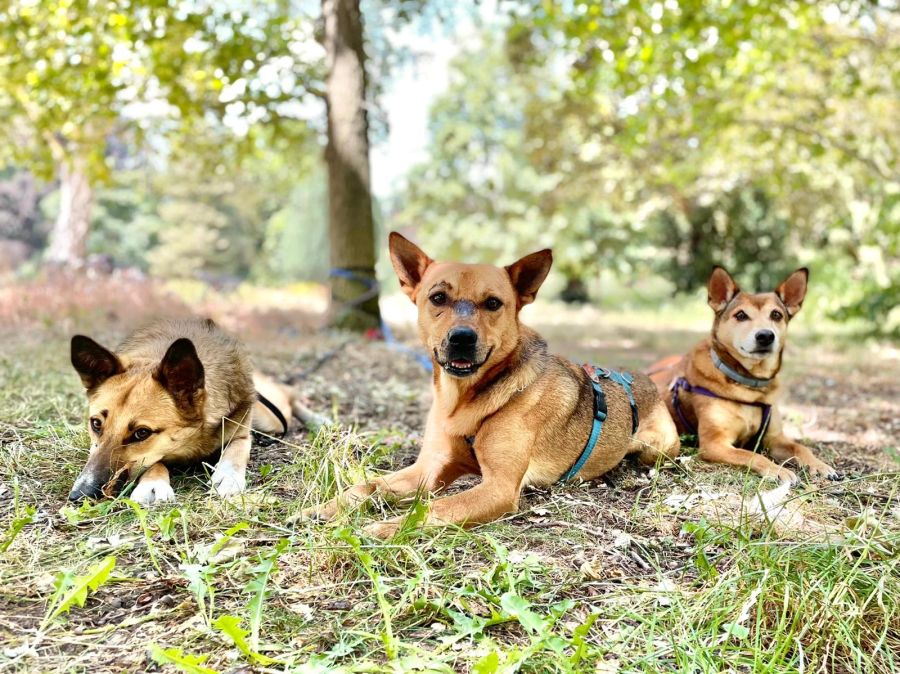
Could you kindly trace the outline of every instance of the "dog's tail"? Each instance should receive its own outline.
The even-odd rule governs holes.
[[[300,420],[305,425],[307,429],[313,432],[317,432],[321,427],[332,425],[333,421],[328,417],[315,413],[300,402],[298,393],[292,389],[291,404],[291,410],[294,416]]]
[[[652,378],[656,375],[663,372],[668,372],[681,364],[685,357],[681,355],[675,355],[658,361],[644,370],[644,374]]]
[[[253,379],[257,392],[266,398],[270,403],[276,407],[284,418],[288,421],[293,416],[300,420],[309,430],[315,432],[324,426],[333,424],[332,420],[325,416],[315,413],[301,402],[301,395],[297,389],[277,382],[271,378],[254,371]],[[281,423],[272,412],[258,403],[254,411],[254,428],[269,433],[280,433],[284,430]]]

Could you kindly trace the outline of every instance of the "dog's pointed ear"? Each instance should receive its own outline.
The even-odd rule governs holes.
[[[526,256],[505,268],[518,295],[520,307],[533,302],[552,265],[552,251],[548,248]]]
[[[792,317],[801,309],[808,287],[809,272],[808,268],[804,267],[793,272],[776,288],[775,292],[784,304],[790,317]]]
[[[415,304],[418,287],[427,269],[434,261],[423,251],[417,246],[397,232],[391,232],[389,236],[389,248],[391,261],[400,282],[401,289]]]
[[[199,358],[193,343],[188,338],[180,338],[171,344],[154,374],[155,379],[165,388],[175,401],[178,408],[184,412],[198,412],[205,383],[205,375],[204,368]]]
[[[89,391],[95,388],[111,377],[124,372],[124,368],[116,355],[87,336],[75,335],[71,341],[71,362],[81,379],[85,388]]]
[[[721,312],[727,305],[740,291],[740,289],[729,273],[722,266],[715,266],[709,279],[708,284],[708,305],[717,313]]]

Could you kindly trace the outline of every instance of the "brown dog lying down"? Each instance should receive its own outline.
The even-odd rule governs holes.
[[[223,498],[244,490],[251,443],[250,429],[273,435],[286,434],[292,412],[312,427],[325,421],[301,405],[294,391],[254,372],[244,346],[209,320],[196,319],[161,322],[136,331],[113,353],[86,336],[77,335],[71,341],[71,361],[84,383],[89,403],[89,427],[91,446],[88,460],[69,494],[70,501],[113,494],[130,479],[139,479],[130,497],[143,505],[174,500],[167,466],[197,464],[222,452],[212,476],[212,485]],[[257,400],[257,390],[264,395],[271,407]]]
[[[433,403],[427,419],[421,451],[414,465],[352,488],[318,509],[309,509],[305,515],[332,518],[341,506],[359,503],[377,491],[400,497],[412,495],[421,489],[437,493],[465,474],[481,474],[481,483],[466,491],[434,500],[427,516],[427,524],[472,524],[490,521],[516,509],[523,485],[550,485],[571,471],[584,454],[594,423],[595,393],[587,371],[549,352],[540,335],[518,322],[520,309],[533,301],[553,262],[549,249],[528,256],[505,268],[486,265],[436,262],[398,233],[390,234],[390,255],[403,290],[417,306],[419,333],[434,362]],[[644,464],[653,464],[660,457],[676,457],[680,446],[677,431],[651,380],[637,373],[632,384],[639,425],[635,433],[629,399],[622,385],[608,378],[599,379],[609,412],[595,447],[576,474],[584,480],[596,478],[616,466],[626,454],[637,453]],[[383,537],[393,534],[403,519],[399,517],[369,526],[369,533]]]
[[[727,271],[716,266],[708,282],[708,303],[715,313],[711,337],[702,341],[687,356],[666,358],[648,369],[681,432],[698,434],[700,457],[708,461],[748,468],[765,477],[795,483],[797,476],[781,464],[791,461],[807,468],[811,475],[837,479],[838,475],[832,467],[815,457],[810,449],[785,437],[781,417],[775,405],[779,389],[778,379],[789,321],[800,310],[807,291],[808,269],[796,270],[773,292],[755,294],[742,292]],[[752,450],[769,446],[772,461]]]

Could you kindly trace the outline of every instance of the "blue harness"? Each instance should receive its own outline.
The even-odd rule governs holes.
[[[560,478],[561,482],[569,481],[578,473],[590,457],[601,435],[603,424],[608,415],[608,410],[605,395],[600,383],[600,379],[607,379],[621,385],[628,397],[631,409],[632,423],[632,435],[636,432],[638,425],[638,412],[632,389],[633,378],[630,374],[588,365],[583,365],[590,379],[594,394],[594,409],[592,429],[586,444],[580,456],[570,469]]]
[[[593,421],[590,435],[585,446],[576,462],[558,481],[563,482],[569,481],[578,473],[590,457],[601,435],[603,424],[607,418],[608,412],[605,395],[600,383],[600,379],[607,379],[621,385],[627,395],[631,409],[632,435],[637,431],[639,420],[637,407],[632,390],[633,376],[627,373],[610,370],[585,364],[583,367],[590,380],[594,395],[594,406]],[[475,436],[468,436],[464,438],[468,444],[474,456],[474,446]]]

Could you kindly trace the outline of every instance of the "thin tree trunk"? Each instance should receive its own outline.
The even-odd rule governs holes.
[[[50,265],[69,268],[79,268],[83,266],[86,255],[86,245],[89,232],[91,211],[93,200],[93,190],[86,169],[85,161],[77,157],[66,157],[59,162],[60,195],[59,213],[50,235],[49,245],[45,254],[45,261]]]
[[[326,154],[328,173],[330,258],[333,270],[344,270],[345,276],[333,276],[331,282],[333,324],[338,327],[359,330],[377,327],[380,322],[377,292],[370,292],[375,280],[375,231],[370,184],[368,126],[366,110],[366,84],[362,18],[358,0],[322,0],[327,71],[326,92],[328,139]],[[364,280],[346,278],[348,273]]]
[[[564,302],[571,304],[587,304],[590,300],[587,284],[580,278],[573,276],[566,275],[566,284],[560,294],[560,298]]]

